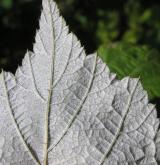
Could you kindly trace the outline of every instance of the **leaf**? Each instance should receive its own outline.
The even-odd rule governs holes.
[[[10,73],[2,72],[0,78],[0,163],[4,165],[8,164],[39,165],[94,165],[133,164],[156,164],[155,154],[156,150],[154,139],[157,132],[158,122],[155,109],[153,105],[149,104],[146,92],[142,88],[139,79],[132,79],[128,77],[121,80],[115,80],[115,74],[111,73],[106,65],[94,54],[86,56],[84,50],[75,36],[69,32],[64,20],[59,14],[56,4],[49,0],[43,0],[43,9],[40,21],[40,28],[37,32],[34,47],[34,52],[27,52],[23,61],[22,66],[18,68],[15,77]]]
[[[159,64],[160,60],[160,57],[158,52],[145,47],[140,46],[136,46],[132,44],[125,43],[121,42],[123,43],[112,44],[108,45],[109,46],[104,45],[100,47],[99,52],[100,57],[102,57],[103,61],[107,63],[107,64],[111,70],[111,71],[116,72],[119,78],[122,78],[129,75],[129,76],[134,77],[141,77],[142,83],[144,87],[148,92],[149,93],[149,97],[153,99],[153,98],[158,97],[160,96],[160,85],[159,87],[160,81],[160,68]]]
[[[156,151],[156,155],[157,163],[160,164],[160,130],[159,130],[156,136],[156,146],[157,150]]]

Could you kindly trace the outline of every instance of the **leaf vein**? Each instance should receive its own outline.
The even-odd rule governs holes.
[[[26,143],[21,133],[21,131],[20,131],[16,121],[13,115],[13,114],[9,100],[9,98],[6,85],[4,74],[3,70],[2,73],[2,79],[5,91],[7,105],[8,109],[12,122],[14,125],[17,133],[20,139],[26,150],[26,152],[27,150],[29,154],[33,161],[38,165],[40,165],[39,161],[37,160],[35,156],[34,156],[29,148]]]

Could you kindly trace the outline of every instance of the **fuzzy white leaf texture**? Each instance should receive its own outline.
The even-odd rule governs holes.
[[[156,150],[157,148],[156,153],[156,159],[158,164],[160,164],[160,129],[157,133],[156,138]]]
[[[155,145],[159,143],[155,138],[159,126],[159,122],[155,108],[152,104],[149,104],[147,94],[143,89],[139,80],[127,77],[121,80],[117,80],[115,74],[110,73],[108,68],[96,54],[86,55],[84,49],[74,34],[70,33],[63,18],[60,16],[59,11],[55,2],[51,0],[42,0],[43,7],[40,19],[40,27],[36,34],[33,52],[28,51],[25,56],[21,67],[18,68],[15,75],[3,71],[0,76],[0,165],[157,165],[159,158],[156,153],[157,149]]]

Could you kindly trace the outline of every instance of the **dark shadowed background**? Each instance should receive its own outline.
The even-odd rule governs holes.
[[[147,1],[143,0],[54,0],[57,2],[63,16],[64,16],[72,31],[78,36],[85,48],[87,53],[91,53],[97,50],[102,58],[109,66],[112,71],[117,73],[118,78],[122,78],[127,75],[134,77],[140,76],[144,87],[149,93],[149,97],[152,102],[157,104],[158,113],[160,110],[160,1],[150,0]],[[18,65],[21,65],[21,61],[27,49],[32,50],[32,46],[34,42],[34,38],[38,24],[38,20],[40,16],[41,8],[41,0],[0,0],[0,67],[7,71],[14,73]]]

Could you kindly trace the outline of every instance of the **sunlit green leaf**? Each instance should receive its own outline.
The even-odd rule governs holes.
[[[104,45],[99,48],[99,55],[109,66],[111,70],[111,71],[116,72],[118,77],[122,78],[128,75],[128,76],[135,77],[139,76],[140,77],[145,88],[149,93],[150,98],[154,98],[155,97],[160,96],[160,64],[159,66],[160,60],[160,54],[156,51],[143,46],[136,46],[132,44],[122,43],[116,43],[118,44]]]

